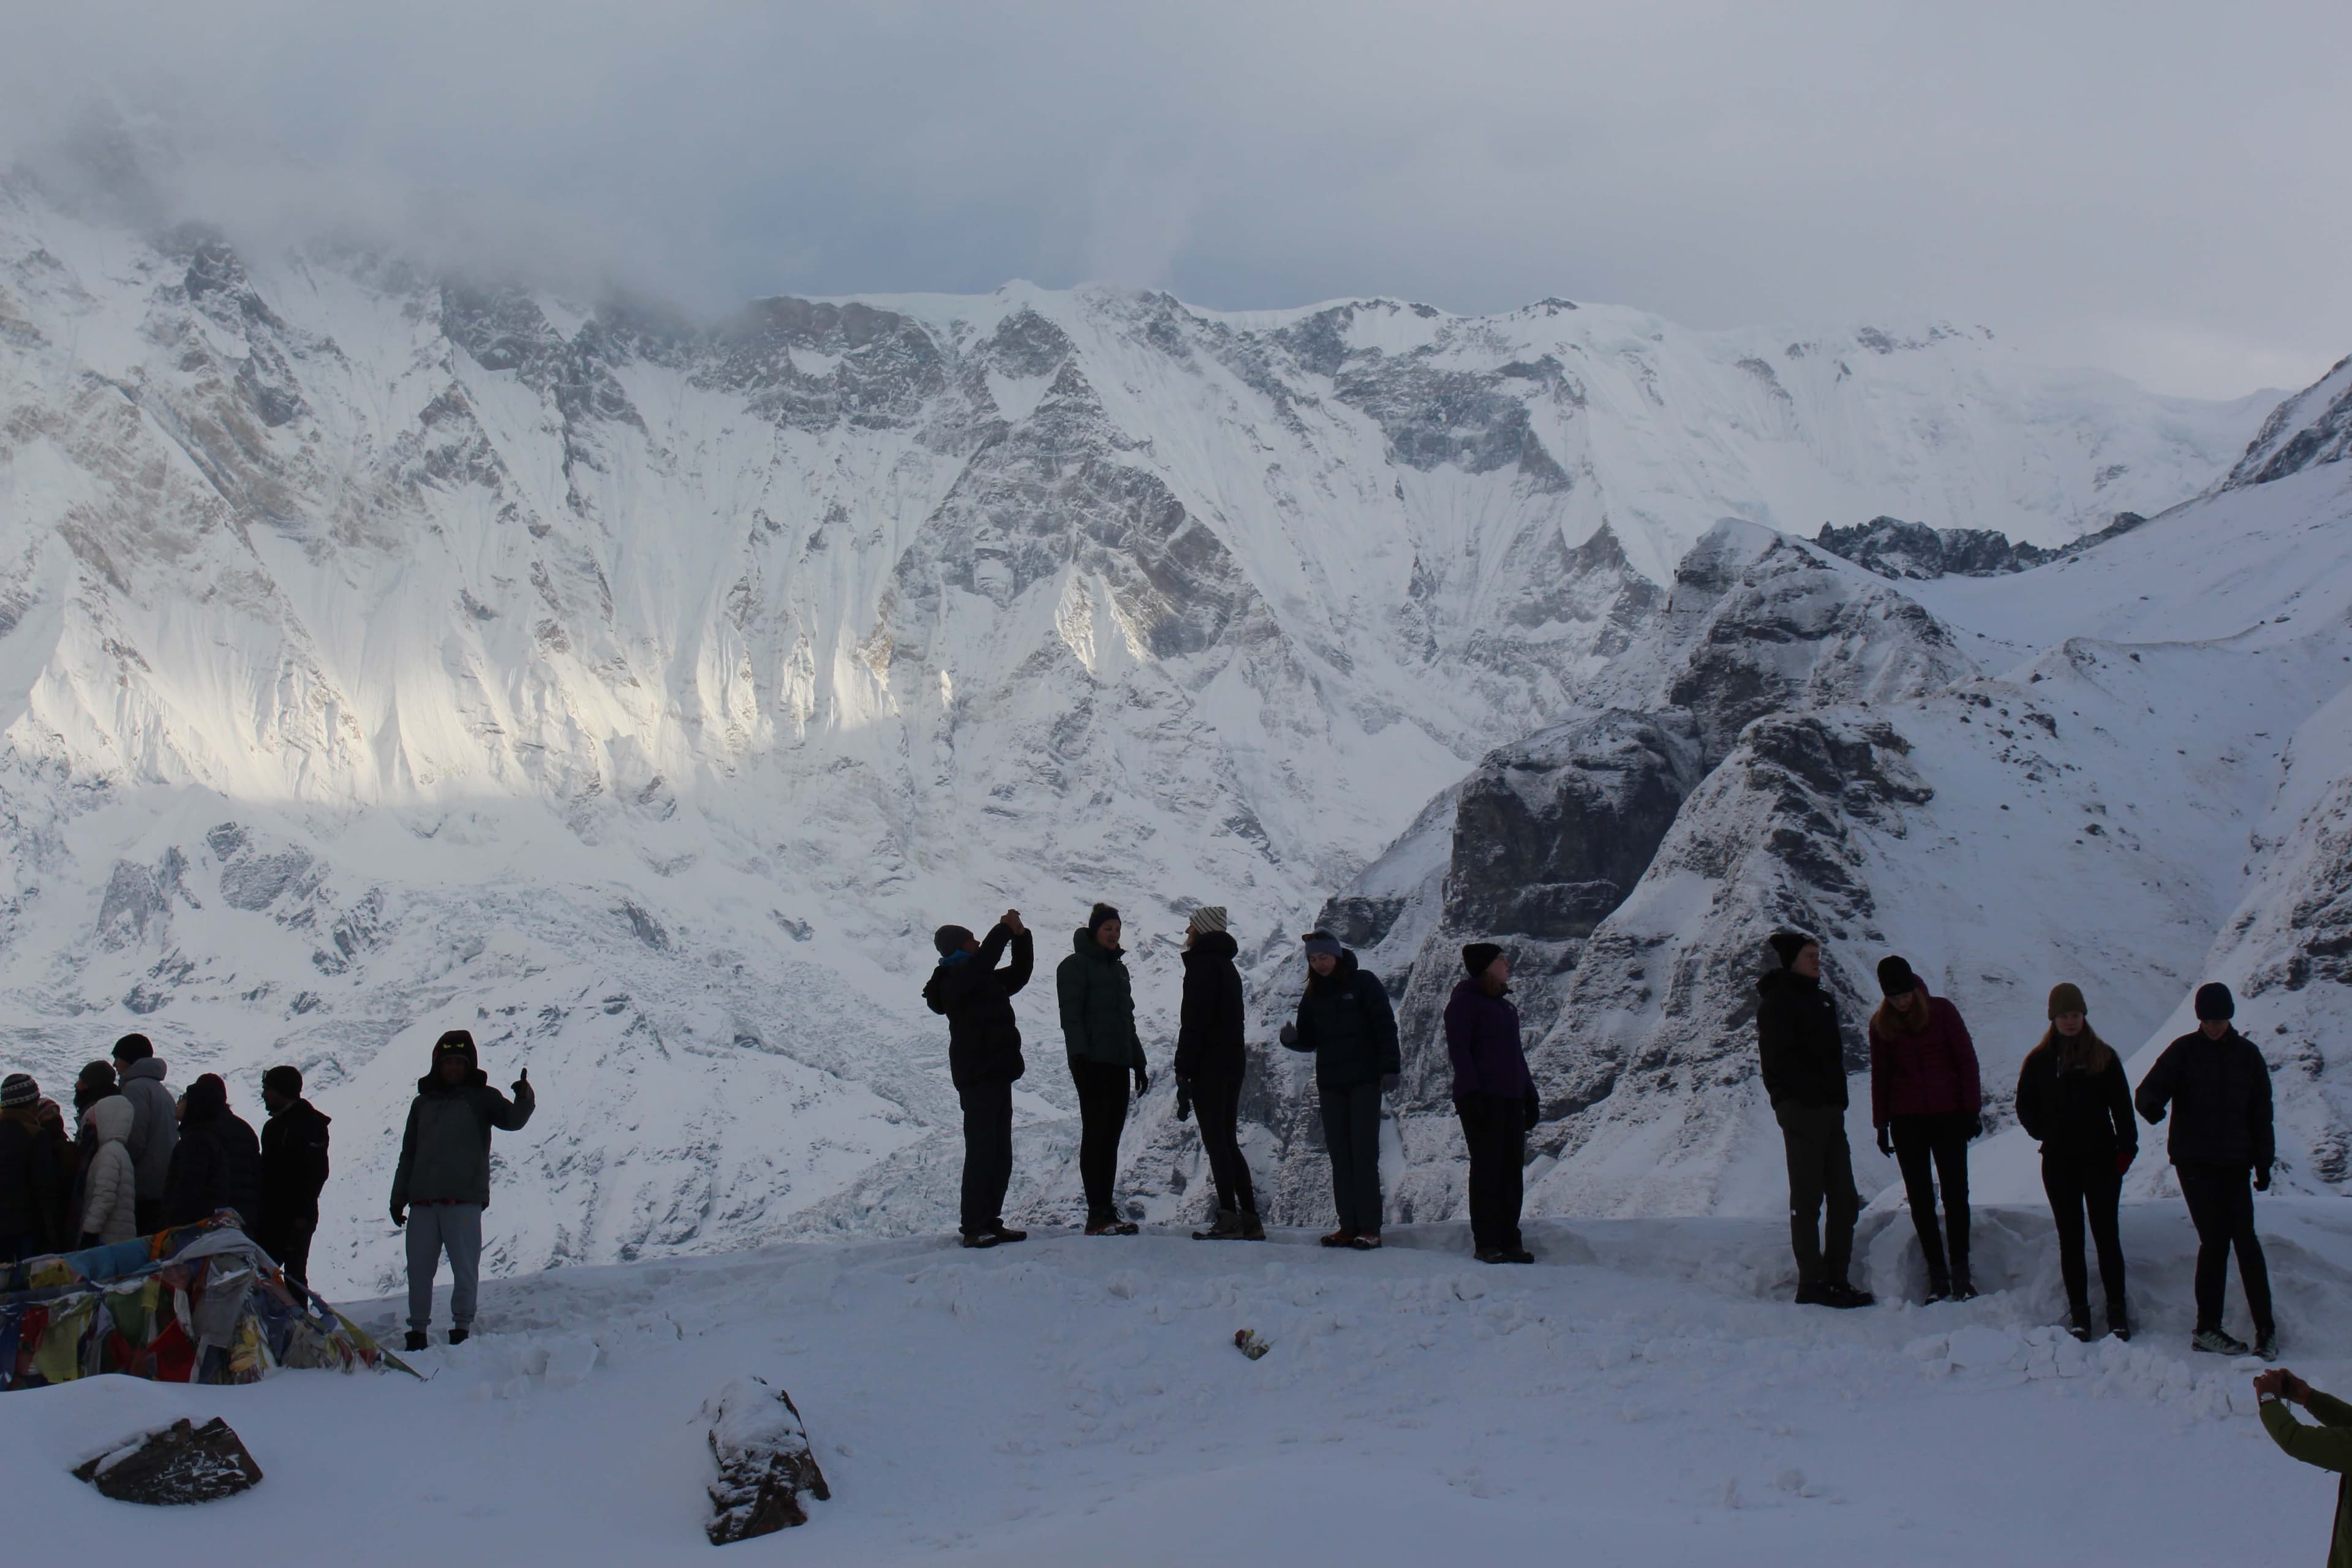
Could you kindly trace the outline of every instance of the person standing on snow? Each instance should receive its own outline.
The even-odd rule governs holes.
[[[1328,931],[1315,931],[1303,939],[1309,973],[1295,1022],[1283,1026],[1278,1038],[1286,1048],[1314,1054],[1322,1127],[1331,1162],[1338,1228],[1321,1238],[1322,1246],[1370,1250],[1381,1247],[1382,1205],[1380,1173],[1381,1096],[1397,1083],[1402,1059],[1391,1003],[1379,977],[1360,966],[1356,956]]]
[[[1876,970],[1885,1000],[1869,1023],[1873,1119],[1880,1152],[1897,1159],[1928,1277],[1927,1302],[1975,1298],[1969,1267],[1968,1181],[1969,1143],[1980,1131],[1982,1103],[1978,1059],[1961,1016],[1948,999],[1933,996],[1905,959],[1890,954]],[[1949,1251],[1937,1233],[1937,1207],[1939,1181]]]
[[[1024,1240],[1027,1233],[1003,1225],[1002,1210],[1012,1171],[1013,1086],[1025,1073],[1021,1037],[1010,998],[1027,984],[1034,968],[1034,942],[1016,910],[1008,910],[982,942],[961,925],[941,925],[933,936],[940,961],[922,993],[928,1006],[949,1020],[950,1076],[962,1109],[965,1149],[959,1229],[963,1247],[981,1248]],[[1003,968],[996,967],[1009,947],[1013,961]]]
[[[262,1078],[262,1095],[268,1118],[261,1134],[260,1213],[254,1239],[278,1262],[288,1282],[307,1289],[307,1258],[319,1219],[318,1200],[329,1175],[330,1119],[302,1097],[303,1081],[299,1070],[289,1064],[270,1068]]]
[[[2126,1301],[2126,1270],[2116,1214],[2123,1177],[2137,1155],[2137,1141],[2128,1083],[2118,1055],[2089,1026],[2083,992],[2071,983],[2052,990],[2048,1003],[2049,1030],[2022,1063],[2015,1105],[2023,1130],[2041,1143],[2042,1180],[2057,1230],[2074,1337],[2086,1342],[2093,1337],[2084,1250],[2085,1217],[2096,1247],[2111,1334],[2126,1342],[2131,1337]]]
[[[224,1208],[234,1210],[247,1234],[260,1219],[260,1147],[253,1129],[229,1109],[226,1082],[216,1074],[200,1075],[188,1089],[167,1184],[164,1225],[172,1226],[199,1223]]]
[[[95,1100],[82,1114],[83,1129],[93,1143],[87,1160],[77,1219],[79,1248],[128,1241],[138,1236],[136,1205],[136,1171],[126,1147],[136,1115],[130,1101],[116,1093]]]
[[[2265,1258],[2255,1231],[2252,1192],[2269,1190],[2274,1158],[2272,1085],[2261,1050],[2233,1028],[2234,1000],[2225,984],[2208,983],[2194,994],[2199,1029],[2172,1041],[2141,1081],[2134,1103],[2149,1124],[2162,1122],[2169,1107],[2173,1115],[2168,1151],[2200,1240],[2195,1277],[2197,1323],[2191,1344],[2196,1351],[2236,1356],[2247,1353],[2248,1346],[2222,1329],[2228,1261],[2234,1247],[2256,1335],[2254,1353],[2269,1361],[2279,1349]]]
[[[131,1033],[120,1037],[111,1052],[121,1094],[132,1103],[135,1122],[127,1146],[138,1174],[139,1234],[151,1235],[165,1227],[165,1202],[172,1156],[179,1136],[174,1097],[165,1084],[165,1063],[154,1056],[152,1043],[144,1034]]]
[[[58,1198],[54,1152],[37,1118],[40,1095],[37,1081],[27,1074],[12,1072],[0,1080],[0,1266],[51,1252],[64,1247],[68,1239],[58,1235]]]
[[[1150,1077],[1135,1022],[1131,982],[1119,942],[1123,926],[1118,910],[1097,902],[1085,926],[1074,931],[1073,952],[1057,966],[1056,989],[1068,1062],[1080,1103],[1082,1127],[1079,1163],[1087,1209],[1085,1235],[1136,1235],[1139,1226],[1119,1216],[1114,1196],[1119,1142],[1129,1110],[1129,1077],[1139,1098],[1148,1089]]]
[[[2293,1458],[2341,1475],[2327,1568],[2352,1568],[2352,1405],[2316,1391],[2291,1371],[2282,1368],[2263,1372],[2253,1380],[2262,1423],[2277,1446]],[[2298,1421],[2285,1406],[2290,1403],[2303,1405],[2319,1423],[2315,1427]]]
[[[1480,942],[1461,950],[1467,975],[1454,986],[1443,1016],[1453,1073],[1452,1098],[1462,1126],[1469,1160],[1468,1203],[1475,1255],[1480,1262],[1531,1264],[1535,1256],[1524,1247],[1520,1231],[1526,1136],[1539,1120],[1540,1104],[1524,1056],[1517,1009],[1508,997],[1509,960],[1496,944]]]
[[[1782,1134],[1789,1176],[1791,1237],[1799,1271],[1795,1302],[1844,1309],[1869,1306],[1874,1298],[1847,1282],[1859,1203],[1845,1127],[1848,1095],[1842,1038],[1834,999],[1820,983],[1822,951],[1817,940],[1798,931],[1780,931],[1769,940],[1779,965],[1759,977],[1758,1024],[1761,1079]]]
[[[1198,1117],[1200,1134],[1217,1193],[1218,1215],[1209,1230],[1193,1232],[1194,1239],[1266,1239],[1256,1206],[1251,1173],[1238,1143],[1238,1110],[1247,1068],[1244,992],[1235,963],[1238,945],[1228,931],[1225,908],[1202,905],[1192,911],[1188,921],[1179,1029],[1173,1068],[1178,1088],[1180,1121],[1187,1106]]]
[[[420,1079],[409,1113],[391,1195],[390,1215],[394,1226],[407,1228],[408,1351],[427,1348],[434,1279],[445,1251],[453,1275],[450,1345],[462,1344],[468,1336],[477,1304],[482,1213],[488,1206],[492,1130],[520,1131],[536,1108],[526,1068],[512,1086],[512,1101],[491,1087],[478,1064],[475,1040],[467,1029],[451,1029],[435,1042],[432,1071]]]
[[[120,1098],[121,1093],[112,1064],[104,1060],[87,1063],[78,1077],[73,1094],[73,1106],[76,1116],[75,1140],[78,1154],[78,1173],[69,1211],[79,1216],[85,1207],[89,1173],[100,1144],[88,1119],[88,1112],[101,1098]]]

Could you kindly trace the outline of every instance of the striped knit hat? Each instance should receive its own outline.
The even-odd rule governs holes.
[[[38,1085],[30,1075],[19,1072],[7,1075],[5,1079],[0,1079],[0,1110],[30,1109],[37,1104],[39,1098]]]
[[[1228,916],[1226,907],[1203,905],[1192,910],[1189,921],[1189,930],[1197,933],[1225,932],[1228,928]]]

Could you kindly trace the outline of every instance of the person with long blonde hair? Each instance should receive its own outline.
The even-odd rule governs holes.
[[[2137,1156],[2137,1142],[2130,1089],[2120,1058],[2090,1025],[2082,990],[2071,983],[2054,986],[2048,1000],[2049,1028],[2021,1066],[2015,1105],[2021,1124],[2042,1146],[2042,1181],[2059,1236],[2062,1270],[2075,1339],[2093,1338],[2084,1243],[2086,1222],[2097,1252],[2110,1332],[2121,1341],[2131,1338],[2126,1294],[2126,1268],[2117,1225],[2122,1178]]]

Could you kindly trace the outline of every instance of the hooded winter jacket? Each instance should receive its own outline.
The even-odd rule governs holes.
[[[463,1050],[468,1070],[455,1087],[442,1081],[436,1070],[420,1078],[405,1128],[390,1202],[396,1209],[435,1201],[489,1205],[489,1164],[492,1130],[520,1131],[535,1110],[535,1094],[527,1080],[517,1080],[513,1100],[489,1086],[470,1046]]]
[[[233,1208],[247,1229],[259,1221],[260,1151],[254,1130],[228,1109],[225,1086],[215,1075],[205,1074],[188,1089],[164,1199],[166,1225],[186,1225],[207,1218],[220,1208]]]
[[[159,1058],[151,1057],[120,1067],[121,1092],[131,1104],[135,1112],[134,1126],[126,1144],[137,1173],[139,1196],[143,1200],[163,1200],[168,1188],[172,1156],[179,1136],[174,1098],[165,1085],[165,1063]]]
[[[318,1198],[329,1175],[330,1119],[303,1098],[268,1117],[261,1132],[260,1228],[268,1234],[276,1235],[314,1227],[318,1218]]]
[[[131,1103],[119,1095],[110,1095],[94,1101],[83,1114],[83,1124],[91,1133],[94,1149],[84,1172],[82,1208],[76,1219],[79,1232],[94,1235],[102,1245],[119,1242],[136,1237],[136,1173],[126,1146],[136,1115]]]
[[[1772,1105],[1845,1109],[1848,1100],[1843,1044],[1833,996],[1816,979],[1785,968],[1766,973],[1759,981],[1760,998],[1757,1020],[1762,1080]]]
[[[2257,1409],[2263,1426],[2283,1451],[2304,1463],[2340,1474],[2336,1516],[2327,1568],[2352,1568],[2352,1405],[2313,1390],[2305,1408],[2319,1425],[2310,1426],[2296,1419],[2284,1402],[2271,1398],[2261,1401]]]
[[[2045,1155],[2102,1163],[2137,1152],[2137,1140],[2129,1085],[2120,1059],[2110,1050],[2105,1067],[2096,1073],[2061,1070],[2059,1047],[2053,1043],[2043,1043],[2029,1053],[2021,1070],[2015,1104],[2018,1120],[2027,1134],[2039,1142]]]
[[[2273,1093],[2267,1065],[2259,1048],[2232,1028],[2219,1040],[2208,1039],[2200,1030],[2178,1037],[2165,1050],[2142,1080],[2134,1100],[2138,1111],[2151,1124],[2162,1121],[2169,1106],[2173,1120],[2168,1144],[2169,1159],[2174,1165],[2213,1164],[2245,1166],[2266,1172],[2274,1162]]]
[[[1885,1128],[1891,1117],[1953,1113],[1978,1115],[1982,1104],[1979,1064],[1970,1037],[1957,1008],[1946,998],[1928,996],[1927,1022],[1913,1031],[1889,1003],[1878,1009],[1869,1026],[1873,1122]]]
[[[1339,1091],[1374,1082],[1402,1070],[1397,1026],[1389,995],[1377,975],[1361,968],[1352,950],[1343,950],[1328,977],[1309,976],[1297,1013],[1295,1039],[1286,1043],[1292,1049],[1315,1054],[1318,1090]]]
[[[1140,1071],[1147,1066],[1135,1024],[1131,984],[1122,950],[1103,948],[1090,931],[1080,927],[1074,934],[1074,951],[1057,967],[1056,988],[1066,1052],[1071,1062],[1092,1061]]]
[[[1022,1040],[1010,998],[1027,984],[1034,969],[1034,938],[1026,930],[1015,934],[1000,922],[984,937],[977,952],[949,954],[934,971],[922,992],[928,1006],[949,1020],[950,1079],[957,1089],[1016,1081],[1025,1074]],[[1013,961],[1001,970],[996,966],[1009,945]]]
[[[1183,975],[1179,1029],[1173,1071],[1179,1079],[1237,1084],[1246,1074],[1245,1004],[1243,984],[1234,963],[1239,946],[1227,931],[1197,933],[1182,954]]]
[[[1516,1101],[1536,1098],[1537,1093],[1524,1056],[1517,1009],[1507,994],[1488,995],[1480,979],[1473,976],[1456,983],[1444,1014],[1449,1058],[1453,1068],[1452,1099],[1481,1094]]]
[[[39,1127],[31,1106],[0,1111],[0,1238],[30,1237],[36,1252],[52,1251],[66,1242],[56,1235],[59,1205],[56,1182],[56,1160],[47,1133]]]

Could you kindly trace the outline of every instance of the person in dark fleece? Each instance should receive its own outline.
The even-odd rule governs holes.
[[[1188,1109],[1198,1117],[1200,1134],[1217,1194],[1217,1217],[1208,1229],[1192,1233],[1196,1240],[1265,1240],[1250,1171],[1238,1143],[1238,1110],[1247,1068],[1244,991],[1235,963],[1239,947],[1227,930],[1227,910],[1219,905],[1193,909],[1188,921],[1178,1037],[1173,1066],[1181,1120]]]
[[[2042,1180],[2055,1222],[2074,1337],[2085,1341],[2094,1338],[2084,1251],[2085,1222],[2095,1243],[2110,1333],[2126,1342],[2131,1338],[2126,1298],[2126,1268],[2118,1229],[2118,1205],[2123,1176],[2137,1156],[2137,1140],[2129,1086],[2118,1055],[2090,1027],[2083,992],[2074,984],[2054,986],[2048,999],[2049,1031],[2023,1060],[2015,1101],[2020,1124],[2041,1143]]]
[[[1286,1048],[1314,1054],[1322,1127],[1331,1162],[1338,1228],[1321,1238],[1322,1246],[1370,1250],[1381,1247],[1382,1205],[1380,1175],[1381,1095],[1395,1086],[1402,1067],[1398,1034],[1391,1004],[1382,983],[1330,933],[1318,930],[1303,939],[1310,973],[1294,1022],[1283,1026],[1278,1038]]]
[[[407,1231],[408,1351],[427,1348],[433,1284],[445,1251],[453,1275],[451,1345],[465,1342],[477,1306],[482,1215],[489,1200],[492,1130],[520,1131],[536,1108],[526,1068],[512,1086],[512,1100],[491,1087],[478,1064],[476,1045],[469,1030],[451,1029],[436,1040],[432,1070],[419,1079],[406,1124],[390,1200],[391,1221]]]
[[[138,1176],[137,1209],[140,1235],[152,1234],[165,1226],[165,1197],[173,1152],[178,1137],[173,1094],[166,1088],[166,1063],[155,1057],[151,1040],[141,1032],[121,1036],[111,1051],[121,1093],[134,1108],[134,1127],[127,1145]]]
[[[1097,902],[1085,926],[1074,931],[1072,953],[1062,961],[1056,972],[1057,997],[1068,1062],[1080,1103],[1082,1127],[1079,1163],[1087,1210],[1085,1231],[1087,1236],[1135,1236],[1139,1226],[1119,1215],[1114,1196],[1119,1142],[1128,1113],[1129,1076],[1139,1099],[1148,1089],[1150,1078],[1135,1022],[1131,981],[1119,943],[1123,925],[1117,909]]]
[[[1463,1131],[1469,1161],[1468,1203],[1475,1256],[1483,1263],[1532,1264],[1535,1256],[1524,1247],[1520,1231],[1526,1136],[1540,1118],[1540,1104],[1524,1056],[1517,1009],[1508,994],[1509,960],[1496,944],[1479,942],[1461,950],[1467,976],[1455,984],[1443,1015],[1452,1070],[1452,1097]]]
[[[1871,1305],[1874,1298],[1847,1281],[1859,1204],[1844,1121],[1848,1093],[1835,1001],[1820,981],[1822,951],[1815,938],[1786,930],[1769,939],[1777,964],[1759,978],[1759,1043],[1762,1082],[1783,1135],[1789,1176],[1791,1238],[1799,1271],[1796,1302],[1847,1309]]]
[[[2252,1193],[2269,1189],[2274,1160],[2272,1085],[2263,1053],[2233,1027],[2234,1000],[2225,984],[2208,983],[2195,993],[2194,1008],[2200,1027],[2170,1043],[2142,1079],[2134,1100],[2141,1116],[2153,1125],[2173,1114],[2168,1151],[2200,1243],[2195,1274],[2197,1324],[2191,1346],[2199,1351],[2235,1356],[2246,1354],[2249,1347],[2222,1328],[2229,1256],[2234,1247],[2257,1341],[2252,1352],[2268,1361],[2277,1355],[2278,1342],[2265,1258],[2255,1231]]]
[[[2339,1474],[2340,1479],[2327,1568],[2352,1568],[2352,1405],[2316,1391],[2293,1372],[2281,1368],[2264,1371],[2254,1379],[2260,1419],[2280,1449],[2302,1462]],[[2318,1421],[2316,1427],[2298,1421],[2285,1406],[2299,1403]]]
[[[329,1176],[330,1119],[302,1097],[303,1081],[299,1070],[289,1064],[270,1068],[262,1078],[262,1096],[268,1118],[261,1133],[261,1215],[254,1239],[277,1261],[289,1282],[307,1288],[307,1258],[318,1222],[318,1198]]]
[[[1927,1301],[1969,1300],[1976,1296],[1969,1270],[1968,1180],[1969,1144],[1980,1130],[1982,1103],[1979,1065],[1970,1037],[1956,1007],[1948,999],[1933,996],[1905,959],[1890,954],[1876,970],[1885,999],[1869,1024],[1873,1120],[1880,1152],[1897,1159],[1927,1274]],[[1949,1253],[1938,1230],[1937,1213],[1939,1184]]]
[[[260,1216],[260,1149],[254,1129],[229,1109],[226,1084],[216,1073],[200,1075],[186,1091],[166,1187],[165,1226],[195,1224],[224,1209],[234,1210],[242,1227],[256,1226]]]
[[[1012,1171],[1013,1086],[1026,1070],[1011,997],[1026,986],[1034,969],[1034,942],[1017,910],[1008,910],[982,941],[962,925],[941,925],[933,936],[940,961],[922,992],[928,1006],[949,1020],[950,1077],[961,1104],[965,1147],[960,1219],[962,1247],[981,1249],[1026,1239],[1026,1232],[1003,1226],[1002,1210]],[[1009,948],[1011,963],[997,967]]]
[[[25,1073],[12,1073],[0,1079],[0,1266],[60,1249],[69,1242],[58,1234],[59,1196],[56,1188],[56,1161],[37,1118],[39,1091],[37,1080]]]

